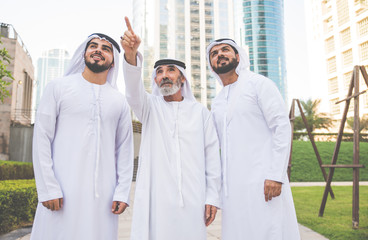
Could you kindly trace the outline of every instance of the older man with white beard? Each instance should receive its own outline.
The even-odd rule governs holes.
[[[140,44],[140,39],[133,31],[127,18],[126,19],[128,29],[120,41],[125,52],[125,60],[123,64],[127,100],[135,114],[142,123],[142,139],[139,157],[140,161],[138,172],[134,205],[131,240],[206,240],[206,227],[214,220],[217,209],[220,205],[221,169],[218,140],[210,112],[202,105],[196,101],[191,91],[189,81],[186,75],[184,63],[173,59],[165,59],[156,61],[152,76],[152,94],[145,92],[141,78],[141,70],[142,56],[137,50]]]

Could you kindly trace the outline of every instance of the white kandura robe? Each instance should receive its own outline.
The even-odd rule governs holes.
[[[291,129],[284,102],[275,85],[272,81],[260,75],[247,71],[242,71],[237,81],[224,87],[213,102],[212,109],[221,146],[221,156],[223,168],[223,177],[222,240],[295,240],[300,239],[295,211],[290,187],[287,175],[287,167],[289,156],[291,136]],[[281,195],[265,203],[264,188],[264,183],[266,179],[283,182]]]
[[[31,240],[108,240],[118,239],[118,215],[112,214],[111,209],[113,200],[129,203],[129,196],[133,167],[133,152],[132,129],[129,107],[123,95],[115,89],[108,82],[100,86],[99,94],[96,96],[94,85],[83,78],[80,72],[63,78],[54,80],[49,83],[45,90],[37,111],[34,131],[33,154],[33,159],[39,202],[32,231]],[[44,207],[41,202],[62,197],[65,205],[58,211],[52,211]]]
[[[130,65],[124,61],[124,75],[126,86],[126,95],[128,102],[136,115],[142,123],[142,138],[139,159],[139,166],[135,193],[131,240],[206,240],[205,213],[205,204],[220,207],[221,169],[218,140],[211,114],[204,106],[197,102],[186,99],[180,102],[166,102],[162,96],[156,96],[145,92],[141,78],[141,67]]]

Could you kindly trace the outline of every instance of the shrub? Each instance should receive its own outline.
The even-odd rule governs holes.
[[[33,179],[34,177],[33,167],[32,163],[23,162],[9,161],[0,161],[0,180],[24,179]]]
[[[35,182],[34,180],[8,180],[4,181],[0,181],[0,234],[8,232],[33,221],[34,216],[38,200],[37,197]]]
[[[338,133],[312,133],[314,132],[310,133],[314,136],[314,140],[316,141],[329,142],[336,142],[337,140]],[[309,141],[309,137],[307,132],[298,132],[294,131],[293,135],[293,139],[296,140],[300,140]],[[353,142],[353,133],[343,133],[342,140],[342,141],[347,142]],[[368,134],[366,133],[360,133],[359,140],[361,142],[368,142]]]

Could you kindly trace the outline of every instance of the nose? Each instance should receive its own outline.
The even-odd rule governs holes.
[[[167,71],[164,70],[162,73],[162,79],[163,79],[167,78],[167,74],[168,76]]]

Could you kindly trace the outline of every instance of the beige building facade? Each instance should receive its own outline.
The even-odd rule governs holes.
[[[9,87],[10,97],[6,98],[3,103],[0,104],[0,160],[8,160],[9,156],[10,129],[11,125],[31,125],[32,107],[32,93],[34,78],[34,67],[30,56],[20,37],[12,26],[13,25],[1,23],[1,38],[2,44],[0,44],[0,48],[5,48],[8,52],[12,59],[8,65],[7,68],[11,73],[14,79]],[[4,80],[12,81],[10,79],[4,78]]]
[[[329,112],[334,120],[340,120],[345,106],[345,103],[336,104],[336,102],[346,98],[352,74],[353,69],[355,65],[362,65],[368,68],[368,0],[305,0],[307,30],[308,34],[309,70],[311,79],[312,93],[312,99],[322,99],[320,112]],[[360,96],[360,115],[368,114],[368,94],[366,93]],[[367,87],[361,74],[360,77],[360,91],[366,90]],[[353,103],[351,100],[348,117],[353,116]]]

